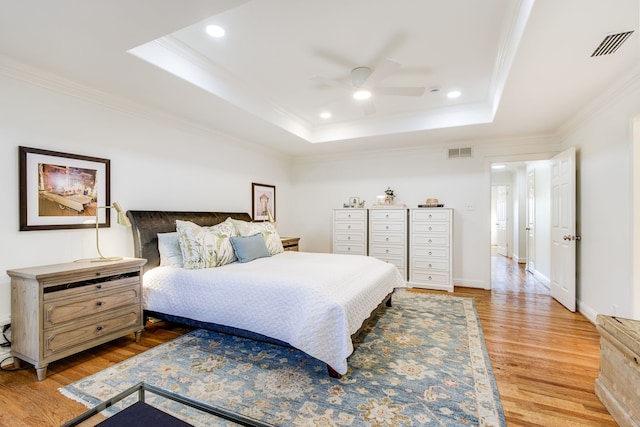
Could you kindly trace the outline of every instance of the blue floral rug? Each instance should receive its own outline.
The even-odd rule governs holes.
[[[506,426],[504,417],[473,299],[444,295],[396,291],[392,306],[377,317],[348,360],[349,372],[339,380],[327,376],[326,365],[296,350],[204,330],[196,330],[60,389],[61,393],[90,407],[142,381],[279,426],[432,426]],[[222,421],[179,404],[159,400],[154,403],[150,396],[146,401],[197,426],[226,425]]]

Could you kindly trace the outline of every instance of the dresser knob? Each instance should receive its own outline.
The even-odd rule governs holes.
[[[429,231],[433,230],[432,229],[431,225],[429,228]]]
[[[390,229],[389,228],[389,226],[386,226],[386,230]]]
[[[431,268],[432,266],[432,264],[428,264],[428,267]]]
[[[389,215],[387,214],[386,213],[385,218],[389,218]]]
[[[431,280],[432,280],[432,276],[429,276],[428,279]]]
[[[429,239],[428,242],[431,243],[432,243],[432,239]]]
[[[102,306],[103,304],[103,302],[101,301],[97,301],[96,304],[98,307]]]
[[[429,250],[428,255],[432,255],[432,252],[430,251]]]
[[[97,331],[101,331],[103,328],[103,326],[97,326],[96,329]]]
[[[431,220],[432,216],[431,213],[430,215],[429,213],[428,218],[430,218]]]
[[[350,229],[351,227],[351,225],[348,225],[347,228]]]
[[[351,218],[351,214],[348,214],[348,218]]]
[[[389,251],[387,248],[385,251],[388,255]]]
[[[385,240],[388,242],[389,240],[388,236]]]
[[[102,287],[101,283],[100,285],[99,283],[97,286],[96,284],[96,289],[101,289]]]
[[[348,235],[347,240],[350,240],[351,238],[351,236],[349,236]]]

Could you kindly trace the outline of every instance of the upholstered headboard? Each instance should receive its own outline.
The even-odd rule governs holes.
[[[252,221],[251,216],[247,213],[207,212],[156,211],[128,210],[127,215],[132,224],[135,257],[148,259],[144,267],[145,271],[152,269],[160,264],[160,258],[158,248],[158,241],[157,234],[176,231],[176,219],[190,221],[202,226],[209,226],[218,224],[224,221],[229,217],[236,219],[247,221]]]

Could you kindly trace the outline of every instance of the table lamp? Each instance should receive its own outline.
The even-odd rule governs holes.
[[[106,257],[101,253],[99,245],[99,230],[98,209],[115,209],[117,213],[117,220],[118,224],[129,227],[132,225],[125,213],[118,202],[113,202],[113,204],[109,206],[102,206],[96,207],[96,248],[98,253],[100,257],[98,258],[91,259],[92,262],[116,261],[124,258],[121,257]]]

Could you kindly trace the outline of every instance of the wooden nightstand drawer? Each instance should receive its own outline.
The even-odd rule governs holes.
[[[86,344],[101,338],[116,335],[114,338],[121,335],[120,331],[127,331],[135,327],[139,324],[142,315],[139,305],[135,305],[128,308],[93,318],[89,321],[69,326],[65,328],[57,328],[44,332],[44,341],[43,356],[46,358],[63,351],[78,347],[77,352],[87,348]]]
[[[300,238],[298,237],[281,237],[282,244],[285,251],[298,251],[299,249],[299,242]]]
[[[87,316],[93,316],[122,307],[134,304],[139,305],[141,298],[139,286],[136,284],[126,287],[109,291],[96,292],[96,293],[78,297],[59,300],[48,302],[44,304],[44,328],[47,329],[64,323],[70,321],[76,321]]]

